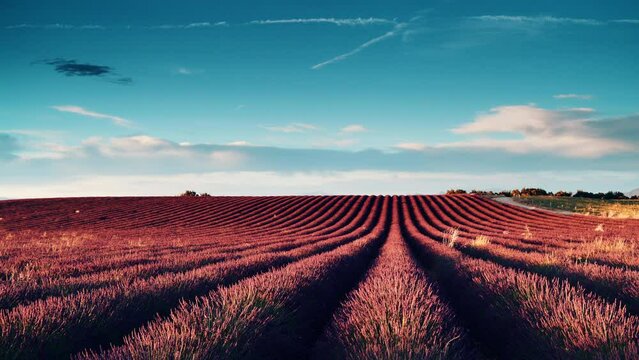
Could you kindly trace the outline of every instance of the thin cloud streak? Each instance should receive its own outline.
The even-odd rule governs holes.
[[[521,16],[499,15],[483,15],[481,16],[476,16],[468,17],[469,19],[474,20],[497,22],[512,22],[526,24],[524,23],[541,24],[565,24],[586,25],[590,25],[592,26],[605,24],[607,22],[594,19],[573,18],[546,16]]]
[[[613,23],[630,24],[639,24],[639,19],[618,19],[620,20],[616,20],[610,21]]]
[[[408,151],[423,151],[427,149],[429,147],[426,145],[421,143],[407,142],[405,143],[401,143],[397,144],[394,146],[396,149]]]
[[[221,27],[230,26],[226,21],[220,21],[218,22],[196,22],[185,24],[169,24],[146,26],[125,25],[123,26],[107,26],[95,24],[89,24],[81,25],[56,23],[50,24],[25,24],[27,23],[5,26],[4,28],[9,30],[26,29],[60,30],[100,30],[123,29],[129,30],[132,29],[160,30],[185,29],[199,29]]]
[[[569,25],[575,25],[598,26],[610,24],[639,24],[639,19],[621,19],[605,20],[586,18],[573,18],[565,17],[543,16],[523,16],[501,15],[483,15],[481,16],[475,16],[467,17],[467,19],[489,22],[508,22],[513,23],[542,25],[546,24]]]
[[[28,24],[25,23],[21,24],[5,26],[5,29],[51,29],[72,30],[76,29],[83,30],[103,30],[107,27],[100,25],[83,25],[61,24],[57,23],[51,24]]]
[[[278,19],[256,20],[249,22],[249,24],[260,25],[287,24],[319,24],[323,23],[334,24],[340,26],[363,26],[368,25],[391,24],[396,24],[395,20],[391,20],[380,18],[348,18],[344,19],[332,18],[304,18],[282,19]]]
[[[58,111],[62,112],[66,112],[89,117],[100,119],[110,120],[112,122],[116,125],[126,127],[131,127],[133,123],[128,120],[121,117],[107,114],[100,113],[88,110],[78,106],[70,105],[61,105],[59,106],[52,106],[52,108]]]
[[[360,124],[352,124],[344,127],[339,131],[342,133],[360,133],[370,131],[366,127]]]
[[[177,29],[198,29],[219,27],[228,26],[228,23],[225,21],[222,21],[213,23],[207,22],[198,22],[186,24],[167,24],[155,26],[142,27],[148,29],[168,30]]]
[[[390,38],[397,36],[408,24],[406,23],[400,23],[395,26],[392,30],[380,36],[374,38],[360,45],[354,49],[346,53],[337,56],[333,58],[323,62],[313,65],[310,69],[316,70],[320,69],[324,67],[344,60],[354,55],[371,46]]]
[[[186,24],[168,24],[145,26],[126,25],[120,26],[108,26],[97,24],[84,24],[80,25],[59,23],[41,24],[32,24],[24,23],[4,26],[4,29],[10,30],[31,29],[56,30],[86,30],[135,29],[158,30],[189,29],[201,29],[232,26],[226,20],[216,22],[194,22]],[[639,19],[621,19],[603,20],[583,18],[576,18],[545,16],[490,15],[475,16],[468,17],[464,19],[492,22],[509,22],[525,24],[564,24],[587,25],[593,26],[609,24],[639,24]],[[334,18],[302,18],[254,20],[245,24],[260,25],[291,24],[333,24],[339,26],[358,26],[399,24],[395,19],[375,18]]]
[[[594,97],[593,96],[589,94],[577,94],[572,93],[568,94],[559,94],[552,96],[556,99],[573,99],[586,100],[590,100]]]
[[[311,124],[301,123],[292,123],[287,125],[281,126],[260,126],[267,130],[275,132],[290,133],[301,133],[310,131],[314,131],[320,129],[316,126]]]
[[[195,68],[192,68],[184,66],[180,66],[171,72],[176,75],[187,76],[192,76],[201,74],[205,72],[204,70]]]

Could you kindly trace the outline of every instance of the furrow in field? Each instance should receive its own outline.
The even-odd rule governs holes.
[[[228,206],[241,206],[240,202],[227,199],[223,199],[220,201],[215,201],[208,199],[182,198],[181,203],[178,198],[171,201],[165,201],[161,202],[163,206],[157,206],[160,202],[149,202],[141,206],[126,205],[117,212],[106,207],[93,207],[89,203],[87,209],[79,209],[82,216],[66,224],[60,224],[60,226],[76,226],[80,227],[87,226],[96,227],[92,223],[97,218],[114,218],[108,223],[122,221],[125,225],[128,221],[136,223],[136,227],[144,227],[146,223],[160,219],[178,218],[191,212],[194,216],[203,210],[218,214],[225,214],[224,210]],[[103,225],[109,225],[105,223]]]
[[[121,268],[116,268],[100,273],[95,273],[85,276],[56,279],[48,279],[44,282],[29,282],[23,281],[4,284],[0,284],[0,309],[5,309],[45,297],[67,295],[83,290],[93,290],[116,284],[125,284],[140,279],[144,279],[169,273],[186,271],[196,268],[226,261],[240,259],[248,256],[290,250],[309,243],[322,241],[337,235],[344,230],[348,231],[349,227],[344,228],[333,228],[334,232],[329,232],[321,236],[309,237],[302,237],[298,239],[281,241],[275,240],[261,242],[257,241],[252,242],[244,249],[236,249],[221,252],[208,250],[187,253],[185,257],[170,257],[161,262],[159,258],[155,263]],[[353,219],[360,209],[356,206],[349,216],[341,218],[345,221]]]
[[[470,236],[477,227],[477,225],[469,226],[465,226],[458,222],[451,219],[449,215],[438,207],[435,201],[435,196],[426,198],[420,197],[414,197],[410,198],[414,208],[424,214],[424,217],[431,221],[432,225],[442,232],[451,229],[457,230],[460,235],[465,236]],[[497,232],[492,232],[482,233],[485,235],[491,235],[495,241],[505,246],[511,247],[525,251],[535,251],[539,244],[537,241],[532,241],[525,239],[523,234],[516,235],[512,234],[513,230],[512,227],[505,235],[503,229],[501,233]]]
[[[539,215],[537,211],[524,209],[473,196],[454,197],[455,200],[461,202],[462,206],[468,206],[475,209],[474,212],[495,210],[510,218],[503,221],[515,224],[521,224],[530,230],[536,240],[550,243],[559,244],[563,243],[567,246],[578,246],[583,243],[591,241],[601,229],[605,228],[607,237],[625,237],[629,241],[636,241],[636,232],[629,231],[631,222],[600,218],[588,218],[580,216],[574,216],[554,215],[562,217],[558,219],[545,219]]]
[[[195,211],[199,214],[204,210],[210,207],[216,208],[214,199],[184,198],[181,203],[176,203],[173,209],[169,210],[155,204],[149,204],[147,209],[145,209],[145,215],[136,215],[127,220],[131,223],[123,222],[128,227],[179,227],[179,222],[183,220],[185,216],[189,216],[190,212]],[[260,205],[248,202],[243,206],[237,206],[235,202],[230,202],[228,206],[224,208],[214,209],[208,209],[208,214],[214,216],[214,218],[222,217],[221,221],[226,221],[230,223],[236,221],[243,221],[246,216],[251,216],[256,213],[253,209]],[[271,203],[273,207],[277,208],[291,205],[288,199],[283,198]],[[293,204],[305,201],[305,199],[290,199]],[[259,215],[264,213],[257,212]]]
[[[477,216],[489,219],[488,221],[495,221],[505,227],[508,232],[520,235],[529,234],[520,241],[538,245],[545,244],[556,247],[569,247],[581,243],[584,239],[579,238],[579,236],[585,234],[583,225],[574,220],[566,219],[562,227],[562,235],[555,234],[556,226],[544,221],[538,221],[532,220],[526,216],[513,215],[505,211],[500,211],[500,215],[496,215],[490,212],[488,206],[484,207],[475,203],[475,196],[461,197],[453,197],[449,200],[457,204],[457,208],[464,207]],[[594,234],[594,226],[588,229]],[[531,210],[525,210],[533,213],[533,219],[535,212]],[[536,234],[536,237],[528,236],[531,234]],[[486,212],[490,215],[481,215]],[[482,203],[488,205],[491,203]]]
[[[229,284],[277,266],[281,266],[337,247],[353,241],[373,231],[373,225],[382,212],[378,197],[374,210],[368,214],[359,214],[355,220],[354,229],[350,234],[314,243],[292,250],[270,254],[263,254],[201,268],[184,273],[167,275],[134,282],[125,286],[109,287],[90,292],[82,292],[66,297],[40,300],[26,306],[18,306],[9,311],[0,312],[0,326],[4,334],[0,339],[0,357],[17,358],[50,357],[61,357],[88,347],[94,347],[119,341],[123,335],[150,320],[158,314],[164,314],[177,305],[181,299],[190,299],[208,292],[221,285]]]
[[[239,211],[249,209],[246,214],[253,214],[255,207],[265,203],[275,204],[288,202],[292,200],[299,201],[304,199],[293,199],[284,197],[270,198],[245,198],[241,197],[199,198],[172,197],[174,198],[101,198],[67,199],[27,200],[0,202],[0,211],[8,222],[3,225],[11,224],[9,230],[38,227],[44,229],[58,228],[80,223],[85,224],[91,229],[96,229],[104,227],[115,228],[135,228],[144,227],[146,221],[152,221],[161,218],[173,218],[177,212],[186,211],[197,206],[209,206],[209,211],[214,214],[220,214],[227,220],[234,214],[229,212],[228,206]]]
[[[607,228],[603,226],[597,228],[582,228],[578,230],[573,230],[573,237],[580,237],[581,241],[573,242],[569,246],[565,245],[557,246],[558,242],[552,240],[553,235],[559,237],[552,231],[545,231],[539,245],[533,251],[552,257],[560,257],[568,259],[576,263],[592,263],[625,269],[639,270],[639,260],[637,252],[638,248],[634,244],[634,236],[621,238],[609,233]],[[452,223],[463,223],[467,217],[462,207],[455,207],[450,216]],[[488,236],[497,240],[498,244],[519,250],[524,249],[506,245],[498,240],[503,237],[498,233],[492,234],[475,230],[473,236]],[[530,231],[526,234],[522,232],[522,237],[527,237],[531,240],[541,236],[536,232]],[[442,217],[447,215],[442,212]]]
[[[501,203],[496,201],[479,197],[471,197],[471,200],[478,204],[479,206],[488,210],[500,211],[502,213],[509,213],[513,216],[524,217],[539,223],[551,224],[551,230],[558,229],[564,229],[568,231],[573,228],[577,229],[582,228],[594,228],[603,223],[611,232],[618,232],[618,235],[623,235],[629,230],[635,233],[639,230],[639,221],[632,219],[621,220],[590,216],[556,214],[550,211],[538,210],[531,211],[520,207]]]
[[[296,214],[301,210],[318,207],[323,202],[331,199],[321,199],[309,197],[304,197],[300,198],[294,198],[286,199],[275,207],[265,207],[257,206],[241,209],[238,215],[234,216],[227,216],[226,224],[243,224],[247,223],[246,218],[258,214],[264,219],[272,221],[272,213],[281,211],[286,213],[287,216]],[[187,207],[183,213],[178,216],[166,219],[166,226],[185,227],[190,227],[192,228],[201,226],[208,227],[211,219],[215,219],[221,214],[208,211],[191,215]],[[151,226],[157,226],[157,224],[150,223]]]
[[[599,358],[612,358],[629,359],[636,355],[638,347],[639,319],[627,313],[623,305],[608,303],[596,296],[587,293],[581,288],[559,280],[550,280],[544,277],[526,272],[508,268],[482,260],[469,258],[456,250],[441,243],[438,238],[423,234],[416,226],[409,206],[405,204],[402,210],[402,231],[420,260],[446,291],[446,297],[457,312],[469,326],[474,337],[480,340],[483,348],[488,354],[501,358],[518,359]]]
[[[525,233],[527,224],[508,222],[496,222],[494,219],[488,220],[477,217],[470,207],[466,207],[453,202],[446,196],[430,196],[429,199],[436,210],[446,222],[456,222],[460,228],[467,228],[490,236],[494,236],[508,240],[518,244],[520,248],[530,250],[534,249],[540,245],[547,247],[558,248],[567,248],[574,245],[567,244],[563,241],[554,241],[554,239],[543,241],[543,240],[527,237]]]
[[[454,244],[450,242],[450,235],[438,229],[431,224],[437,220],[419,213],[415,207],[408,207],[412,217],[415,221],[415,227],[423,234],[443,242],[448,242],[449,247],[454,248],[469,256],[486,260],[505,266],[534,273],[552,279],[556,278],[567,281],[612,301],[618,301],[624,304],[632,314],[639,314],[639,272],[590,263],[575,263],[571,259],[561,258],[561,252],[557,255],[534,253],[527,253],[508,248],[501,247],[497,244],[476,244],[471,240],[458,237]]]
[[[126,359],[131,357],[208,359],[213,358],[262,358],[297,359],[306,357],[313,341],[318,335],[318,330],[326,321],[344,293],[355,284],[374,256],[386,235],[388,218],[388,197],[384,201],[382,213],[376,217],[374,230],[369,234],[351,243],[276,270],[243,281],[230,287],[217,290],[193,303],[183,305],[166,320],[157,321],[127,337],[123,345],[101,353],[85,353],[77,357],[84,359]]]
[[[453,207],[446,210],[436,209],[433,213],[424,213],[429,220],[442,231],[447,225],[449,229],[458,229],[462,239],[467,236],[471,239],[482,237],[492,244],[530,253],[535,252],[539,254],[570,259],[576,263],[587,262],[633,270],[639,270],[639,264],[633,243],[625,239],[611,238],[603,228],[596,232],[594,228],[583,228],[578,231],[573,229],[573,236],[583,239],[578,242],[574,242],[569,246],[564,243],[553,241],[547,238],[552,238],[553,232],[549,231],[544,231],[545,236],[539,240],[539,232],[528,230],[520,234],[519,239],[511,237],[507,238],[498,232],[493,233],[467,223],[468,216],[462,207]],[[437,208],[439,197],[432,197],[434,207]],[[515,228],[508,232],[516,232],[520,229]],[[537,246],[532,245],[534,241],[539,242]],[[518,243],[526,242],[527,245],[519,245]],[[530,256],[538,256],[534,254]]]
[[[393,197],[392,221],[389,235],[378,257],[362,282],[348,296],[337,311],[323,337],[314,349],[314,359],[349,359],[353,360],[400,359],[472,359],[480,357],[463,328],[459,326],[453,312],[441,299],[435,286],[414,261],[401,234],[399,218],[398,197]]]
[[[305,221],[311,221],[317,217],[313,214],[304,213],[302,219],[297,218],[297,220],[303,220],[299,222],[305,223]],[[65,252],[63,261],[68,262],[73,259],[73,255]],[[89,257],[94,258],[97,254],[93,252],[85,252],[78,255],[83,256],[89,255]],[[254,230],[260,233],[259,237],[264,237],[268,236],[267,231],[261,230],[263,231]],[[47,259],[47,264],[50,268],[55,261],[51,259]],[[245,236],[243,232],[238,232],[234,236],[235,239],[241,236]],[[220,239],[219,242],[223,245],[229,242],[223,240],[225,239]],[[273,225],[271,228],[273,232],[279,227]],[[117,256],[117,253],[111,253],[109,257]],[[255,242],[259,241],[259,238],[255,237],[254,240]],[[4,264],[10,266],[9,271],[4,272],[10,272],[12,265]],[[83,261],[87,259],[79,259]],[[188,249],[182,249],[185,251]],[[152,256],[156,254],[150,254]],[[154,246],[153,248],[157,250]]]

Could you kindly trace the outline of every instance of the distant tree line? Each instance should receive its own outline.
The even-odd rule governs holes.
[[[480,195],[493,196],[500,195],[498,196],[514,197],[541,196],[568,197],[610,200],[622,200],[631,199],[635,200],[639,199],[639,196],[635,195],[628,197],[623,192],[617,191],[609,191],[605,193],[601,192],[595,193],[579,190],[574,193],[565,191],[550,192],[540,188],[524,188],[520,189],[515,189],[510,191],[506,190],[498,192],[491,191],[473,190],[469,192],[462,189],[451,189],[447,191],[447,194],[467,194],[467,193]]]
[[[180,194],[180,196],[185,197],[207,197],[211,196],[210,194],[206,193],[202,193],[198,194],[197,192],[190,190],[186,190],[185,192]]]

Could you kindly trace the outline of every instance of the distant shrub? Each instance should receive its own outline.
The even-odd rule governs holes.
[[[592,198],[590,199],[598,198],[597,194],[594,193],[581,190],[577,190],[573,195],[573,197],[580,198]]]
[[[614,200],[618,200],[629,199],[624,193],[617,191],[609,191],[605,193],[601,192],[597,193],[588,192],[586,191],[578,190],[572,197],[580,198],[597,199]]]
[[[446,194],[450,195],[451,194],[466,194],[467,192],[465,190],[461,189],[450,189],[448,190],[447,190]]]
[[[610,200],[616,199],[619,200],[624,200],[629,198],[623,193],[618,191],[608,191],[608,192],[604,194],[603,199]]]
[[[561,191],[557,191],[554,195],[556,197],[571,197],[573,195],[572,192]]]
[[[552,194],[543,189],[539,188],[522,188],[520,191],[520,196],[544,196]]]
[[[189,197],[196,197],[198,196],[197,192],[190,190],[186,190],[184,193],[180,194],[180,196]]]
[[[472,190],[471,193],[472,194],[488,196],[494,195],[494,192],[492,191],[474,190]]]
[[[520,189],[514,189],[511,191],[506,190],[497,192],[481,190],[472,190],[468,192],[462,189],[451,189],[447,190],[446,194],[473,194],[487,196],[492,196],[496,195],[508,197],[546,196],[563,197],[569,197],[593,199],[614,200],[627,200],[625,199],[639,200],[639,195],[634,195],[630,197],[626,196],[623,192],[617,191],[609,191],[605,193],[601,192],[596,193],[580,190],[579,190],[574,193],[568,191],[560,190],[555,193],[541,188],[527,188],[525,187]]]

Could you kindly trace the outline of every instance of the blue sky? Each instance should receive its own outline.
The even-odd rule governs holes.
[[[321,3],[293,1],[112,1],[106,2],[1,0],[0,11],[0,197],[174,194],[188,188],[218,194],[400,193],[439,193],[451,187],[495,189],[540,185],[551,189],[630,190],[639,187],[639,40],[639,3],[632,1],[521,1],[326,1]]]

